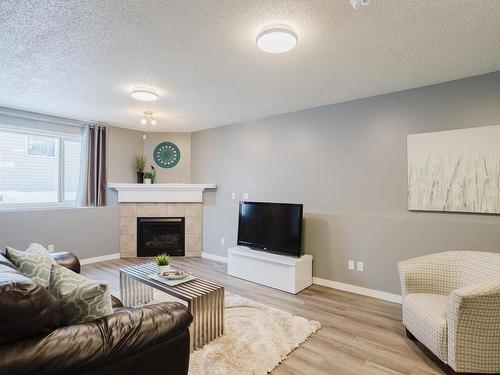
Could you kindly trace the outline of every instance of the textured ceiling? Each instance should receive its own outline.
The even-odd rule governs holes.
[[[347,0],[290,1],[224,0],[174,1],[41,1],[0,1],[0,105],[8,106],[84,120],[100,121],[131,128],[144,129],[139,120],[144,110],[154,110],[160,123],[149,131],[192,131],[303,109],[421,86],[500,70],[500,1],[373,0],[370,6],[354,11]],[[255,36],[260,28],[271,23],[284,23],[294,28],[299,37],[297,47],[289,53],[277,55],[263,53],[255,46]],[[135,101],[127,95],[133,84],[148,84],[160,89],[160,100],[152,105]]]

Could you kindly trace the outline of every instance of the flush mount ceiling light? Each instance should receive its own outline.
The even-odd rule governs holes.
[[[132,98],[143,101],[156,101],[159,97],[158,93],[156,89],[148,86],[144,86],[143,85],[139,86],[136,86],[132,88],[130,95]]]
[[[270,53],[283,53],[289,51],[294,48],[297,42],[298,38],[296,33],[292,29],[285,25],[275,25],[264,28],[257,36],[256,39],[256,44],[262,51]]]
[[[149,123],[154,126],[158,123],[156,119],[154,119],[153,114],[154,113],[150,111],[146,111],[145,113],[144,111],[144,117],[140,120],[140,124],[143,125],[147,125],[149,121]]]

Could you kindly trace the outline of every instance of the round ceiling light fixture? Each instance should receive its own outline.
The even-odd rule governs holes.
[[[276,53],[274,54],[283,53],[289,51],[294,48],[297,43],[298,39],[297,34],[289,27],[285,25],[272,25],[274,26],[269,26],[260,31],[256,38],[256,43],[259,48],[263,51],[269,53]]]
[[[135,99],[143,101],[154,101],[158,100],[159,96],[158,91],[154,88],[147,86],[142,85],[140,86],[134,86],[131,91],[130,96]]]

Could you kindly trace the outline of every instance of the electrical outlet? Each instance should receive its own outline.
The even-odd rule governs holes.
[[[348,268],[349,270],[353,270],[355,269],[354,260],[348,260]]]
[[[248,200],[249,199],[249,195],[246,191],[244,194],[243,192],[243,200]]]
[[[363,272],[363,262],[359,261],[357,263],[357,271],[362,272]]]
[[[234,200],[236,199],[236,193],[234,192],[232,192],[231,196],[233,201]]]
[[[225,245],[225,239],[223,238],[220,239],[220,244],[223,245]]]
[[[49,244],[47,248],[49,252],[54,252],[55,248],[56,247],[52,244]]]

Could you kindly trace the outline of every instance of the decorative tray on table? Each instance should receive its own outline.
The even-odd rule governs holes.
[[[156,273],[149,275],[150,278],[170,286],[174,286],[196,279],[188,272],[177,270],[170,270],[165,272],[160,273]]]

